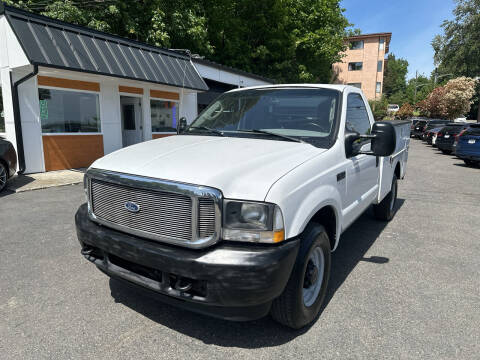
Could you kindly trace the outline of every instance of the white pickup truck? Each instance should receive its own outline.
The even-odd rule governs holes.
[[[255,87],[235,90],[223,94],[189,126],[181,120],[177,135],[146,142],[119,150],[94,162],[85,175],[85,190],[88,202],[80,207],[76,215],[77,232],[83,255],[106,274],[156,291],[162,300],[191,310],[231,320],[248,320],[262,317],[270,312],[277,321],[292,328],[299,328],[313,321],[319,313],[327,288],[331,264],[331,252],[337,248],[342,232],[372,204],[376,218],[387,221],[394,217],[397,194],[397,181],[405,176],[411,125],[407,122],[374,122],[368,103],[360,90],[352,86],[299,84]]]

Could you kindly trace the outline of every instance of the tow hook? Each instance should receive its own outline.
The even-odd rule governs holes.
[[[190,281],[186,282],[184,278],[180,277],[178,277],[175,282],[174,288],[179,291],[184,292],[190,291],[192,287],[192,283]]]
[[[87,247],[82,248],[81,250],[81,254],[85,256],[90,256],[94,250],[93,248],[87,246]]]

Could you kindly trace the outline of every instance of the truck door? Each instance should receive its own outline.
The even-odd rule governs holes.
[[[371,155],[359,154],[347,159],[346,180],[347,187],[344,202],[344,218],[348,224],[355,220],[371,203],[377,194],[378,184],[378,171],[376,157]],[[346,131],[350,131],[357,132],[361,134],[369,134],[372,126],[363,97],[358,93],[349,93],[347,99],[346,126]],[[369,139],[358,139],[355,146],[363,151],[370,151],[371,144]]]

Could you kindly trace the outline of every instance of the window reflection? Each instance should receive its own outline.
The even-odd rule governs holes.
[[[152,132],[174,132],[176,131],[178,111],[178,103],[171,101],[155,100],[151,100],[151,116]]]
[[[40,117],[43,133],[94,133],[101,132],[99,104],[99,98],[98,94],[39,88]]]

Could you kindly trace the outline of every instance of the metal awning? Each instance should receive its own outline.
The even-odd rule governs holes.
[[[209,89],[188,56],[155,47],[135,41],[119,37],[34,14],[0,3],[0,14],[5,14],[8,21],[28,59],[34,65],[78,71],[117,77],[204,91]]]

